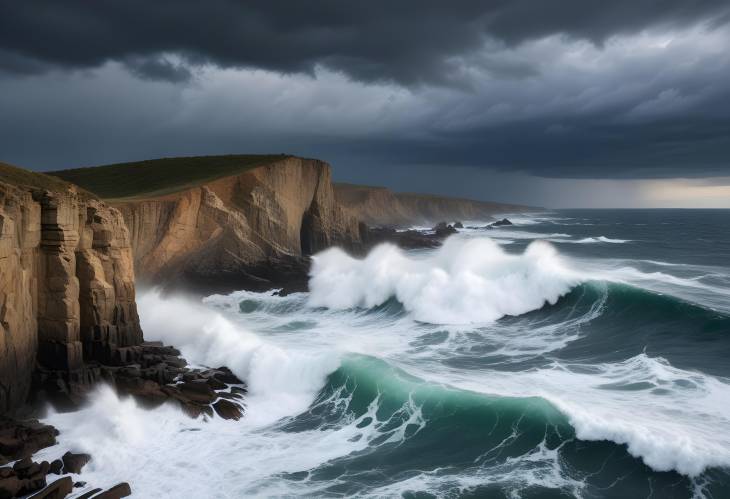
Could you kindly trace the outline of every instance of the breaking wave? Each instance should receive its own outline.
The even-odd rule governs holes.
[[[363,259],[355,259],[336,247],[314,256],[311,273],[309,304],[334,309],[369,308],[381,305],[392,297],[396,298],[416,320],[438,324],[462,324],[494,321],[506,315],[516,316],[542,307],[547,303],[553,304],[581,280],[578,275],[568,270],[553,247],[547,243],[537,241],[530,244],[522,255],[510,255],[491,239],[451,237],[433,253],[425,257],[411,256],[394,246],[387,244],[376,247]]]

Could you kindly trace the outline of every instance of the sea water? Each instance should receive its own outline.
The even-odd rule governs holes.
[[[465,229],[434,250],[402,251],[386,243],[359,260],[335,248],[314,256],[309,292],[286,296],[242,291],[197,300],[145,290],[137,296],[144,336],[178,346],[190,362],[211,367],[227,365],[249,384],[245,417],[237,422],[218,418],[191,420],[172,404],[149,411],[101,386],[86,408],[73,413],[48,413],[47,421],[60,428],[60,447],[93,454],[82,476],[87,483],[102,487],[129,480],[137,497],[526,497],[730,497],[730,211],[715,210],[582,210],[508,216],[515,224],[487,230],[485,221],[464,221]]]

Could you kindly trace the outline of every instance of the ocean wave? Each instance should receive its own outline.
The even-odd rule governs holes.
[[[360,307],[371,308],[382,304],[392,297],[396,298],[416,320],[438,324],[453,324],[483,322],[492,322],[506,315],[520,315],[540,308],[547,303],[554,303],[581,280],[578,276],[567,269],[552,246],[540,241],[531,243],[522,255],[508,254],[489,238],[448,238],[443,246],[427,257],[414,257],[389,244],[381,245],[372,250],[364,259],[353,258],[340,249],[332,248],[314,256],[310,276],[310,291],[309,302],[311,306],[344,309]]]
[[[329,373],[337,369],[340,360],[336,353],[323,350],[319,352],[285,349],[249,331],[220,314],[186,298],[178,296],[162,297],[159,293],[152,291],[140,295],[138,300],[141,324],[147,338],[175,345],[189,361],[211,367],[226,366],[247,382],[249,391],[247,402],[249,406],[255,406],[256,410],[249,410],[250,417],[261,425],[304,411],[314,399]]]

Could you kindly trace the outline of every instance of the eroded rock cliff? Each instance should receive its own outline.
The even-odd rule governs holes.
[[[431,195],[393,192],[388,188],[337,183],[334,187],[336,199],[354,215],[367,224],[373,226],[410,226],[417,224],[432,226],[441,221],[453,222],[459,220],[486,220],[498,213],[530,211],[534,209],[526,206]]]
[[[137,276],[145,282],[187,284],[206,287],[260,287],[265,288],[284,280],[296,278],[306,279],[306,265],[300,264],[303,257],[333,245],[355,248],[360,244],[360,230],[358,220],[337,203],[332,186],[330,165],[321,161],[286,156],[278,161],[191,187],[163,196],[131,198],[111,202],[122,213],[130,232]]]
[[[69,185],[5,165],[0,166],[0,412],[7,412],[19,406],[26,400],[35,366],[66,384],[83,383],[89,374],[84,368],[85,362],[113,363],[125,349],[141,343],[142,334],[136,309],[133,260],[129,236],[122,217],[117,210]]]

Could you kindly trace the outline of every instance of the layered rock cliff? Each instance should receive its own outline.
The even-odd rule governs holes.
[[[128,348],[143,342],[136,307],[132,249],[128,232],[120,213],[92,196],[58,180],[0,164],[0,413],[8,412],[24,403],[29,391],[35,367],[54,374],[67,383],[83,382],[88,373],[84,368],[85,362],[113,363]]]
[[[110,201],[122,214],[130,232],[137,276],[145,282],[185,284],[214,288],[268,287],[282,280],[292,279],[293,273],[306,280],[306,265],[300,265],[302,257],[333,245],[354,249],[360,244],[360,230],[358,220],[337,203],[332,186],[330,165],[322,161],[290,157],[285,157],[278,161],[189,187],[170,194],[151,197],[142,196]]]
[[[334,187],[337,200],[353,214],[367,224],[373,226],[410,226],[416,224],[433,225],[441,221],[472,220],[486,220],[499,213],[531,211],[533,208],[525,206],[423,194],[396,193],[386,188],[338,183]]]

